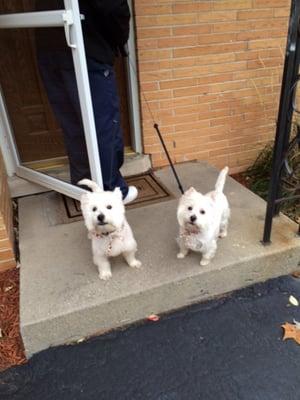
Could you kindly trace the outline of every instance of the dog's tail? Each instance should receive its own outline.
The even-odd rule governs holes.
[[[89,179],[83,179],[78,182],[78,185],[83,185],[88,187],[94,192],[102,192],[101,188],[99,187],[97,183]]]
[[[229,169],[230,168],[226,167],[222,169],[217,179],[215,186],[215,191],[222,194],[224,186],[225,185],[226,177],[228,173]]]

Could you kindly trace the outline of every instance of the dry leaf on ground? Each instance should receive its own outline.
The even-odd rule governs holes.
[[[299,344],[300,344],[300,331],[299,327],[296,324],[286,323],[282,325],[282,327],[284,330],[283,340],[290,339],[292,339]]]
[[[160,318],[159,316],[155,314],[152,314],[148,316],[147,319],[154,322],[157,322]]]
[[[289,303],[295,306],[299,306],[299,302],[295,297],[291,295],[289,298]]]

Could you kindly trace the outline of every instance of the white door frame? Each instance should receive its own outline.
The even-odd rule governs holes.
[[[92,179],[98,183],[101,188],[103,184],[94,117],[86,61],[81,25],[81,16],[79,12],[78,0],[64,0],[65,9],[61,10],[0,15],[0,29],[19,28],[60,27],[65,29],[67,43],[71,47],[78,90],[86,143]],[[62,193],[73,198],[79,199],[84,190],[68,183],[33,170],[22,165],[17,149],[2,93],[0,87],[0,130],[5,133],[0,137],[0,144],[7,170],[9,175],[14,174],[45,187]],[[131,62],[128,61],[127,69],[128,73],[128,89],[130,100],[131,127],[133,128],[133,145],[136,152],[142,152],[141,137],[140,116],[137,77]],[[135,63],[134,28],[131,24],[129,44],[132,59]],[[133,5],[129,1],[130,8]]]

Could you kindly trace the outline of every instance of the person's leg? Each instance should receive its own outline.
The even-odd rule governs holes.
[[[78,181],[84,178],[90,178],[90,173],[80,109],[75,75],[71,53],[60,51],[55,52],[38,53],[38,64],[40,72],[48,97],[50,103],[57,120],[63,131],[65,144],[70,166],[71,180],[72,184],[76,185]]]
[[[73,61],[70,53],[62,52],[57,52],[53,54],[38,54],[38,62],[41,74],[51,105],[58,121],[62,128],[70,164],[71,182],[76,185],[82,178],[90,178],[90,172],[80,108]],[[93,60],[88,59],[88,69],[95,120],[103,180],[105,190],[111,190],[119,186],[125,198],[128,193],[128,186],[119,170],[124,160],[124,151],[123,138],[120,120],[119,100],[113,67],[104,66]]]
[[[111,190],[119,186],[123,194],[123,199],[128,194],[128,186],[121,174],[119,170],[123,163],[124,157],[124,151],[123,138],[120,120],[120,113],[118,92],[113,67],[100,64],[95,60],[88,58],[87,62],[95,120],[99,149],[104,187],[105,190]]]

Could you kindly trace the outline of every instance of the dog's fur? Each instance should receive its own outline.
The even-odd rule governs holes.
[[[190,250],[202,253],[202,258],[199,265],[207,265],[214,256],[217,249],[217,241],[218,237],[222,238],[227,236],[227,228],[230,215],[230,208],[226,197],[223,192],[223,189],[228,171],[228,167],[226,167],[220,172],[215,186],[215,190],[204,195],[197,191],[192,187],[185,192],[180,199],[177,211],[177,217],[180,228],[178,242],[180,251],[177,255],[178,258],[184,258]]]
[[[125,217],[125,208],[123,204],[121,191],[118,187],[113,191],[102,191],[96,183],[88,179],[84,179],[79,182],[80,185],[84,185],[92,189],[92,192],[87,192],[81,196],[81,207],[85,223],[89,233],[89,237],[92,241],[93,260],[98,269],[100,279],[107,280],[112,276],[109,258],[122,254],[129,266],[136,268],[141,267],[141,262],[134,257],[137,250],[137,244],[135,240],[131,229]]]

